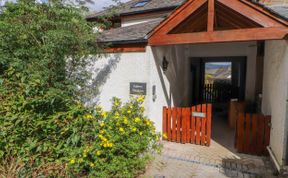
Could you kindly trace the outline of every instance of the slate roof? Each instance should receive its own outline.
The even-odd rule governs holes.
[[[152,21],[134,25],[107,30],[101,33],[101,34],[98,39],[99,41],[100,42],[116,44],[133,43],[140,43],[147,42],[147,35],[165,18],[160,18]]]
[[[288,20],[288,6],[266,6],[266,9],[277,15],[286,20]]]
[[[125,3],[124,2],[121,8],[116,10],[117,15],[123,16],[122,15],[136,14],[146,12],[155,11],[161,9],[170,9],[170,10],[175,8],[178,7],[183,4],[186,0],[150,0],[145,6],[141,7],[136,7],[138,8],[132,7],[132,6],[139,2],[144,1],[142,0],[132,0]],[[98,16],[105,15],[105,14],[107,11],[108,10],[104,10],[104,11],[93,13],[87,16],[87,18],[94,18]]]

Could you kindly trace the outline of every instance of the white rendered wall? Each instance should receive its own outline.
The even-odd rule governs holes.
[[[160,13],[148,15],[140,16],[129,16],[125,17],[125,16],[121,18],[121,26],[124,27],[138,24],[147,22],[152,21],[157,19],[162,18],[168,14],[168,12],[160,12]]]
[[[279,41],[268,41],[265,43],[266,47],[265,48],[264,71],[263,91],[263,95],[262,112],[267,115],[272,115],[272,124],[270,144],[271,148],[275,155],[279,164],[282,165],[284,157],[285,149],[285,142],[287,135],[287,123],[287,107],[288,95],[287,97],[288,87],[288,41],[283,40]]]
[[[111,98],[116,97],[121,98],[125,103],[130,97],[130,82],[138,82],[147,84],[147,92],[146,99],[144,105],[146,112],[145,114],[154,122],[158,132],[162,130],[162,107],[167,105],[162,88],[161,82],[159,78],[159,74],[155,64],[154,58],[150,47],[146,47],[146,52],[136,52],[116,53],[112,53],[98,60],[93,67],[96,76],[99,72],[99,69],[103,68],[111,61],[118,61],[112,68],[111,73],[107,74],[107,79],[104,84],[100,88],[100,96],[94,99],[106,110],[111,110]],[[156,95],[157,99],[153,100],[152,93],[152,87],[154,84],[156,87]]]

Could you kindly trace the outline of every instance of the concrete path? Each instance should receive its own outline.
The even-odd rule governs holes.
[[[163,151],[161,155],[155,155],[155,159],[147,168],[145,174],[138,177],[142,178],[186,178],[255,178],[261,177],[266,178],[272,178],[273,176],[270,161],[265,157],[259,157],[241,154],[236,154],[230,151],[213,140],[210,147],[206,147],[189,144],[183,144],[167,142],[163,142],[164,146]]]

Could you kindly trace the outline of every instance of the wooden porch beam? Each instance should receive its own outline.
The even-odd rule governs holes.
[[[210,32],[214,31],[214,26],[215,10],[215,0],[209,0],[208,3],[208,21],[207,28],[208,32]]]
[[[153,46],[162,45],[185,44],[207,43],[228,42],[252,41],[261,40],[270,40],[283,39],[288,33],[288,29],[284,27],[272,27],[268,28],[260,28],[244,29],[228,30],[224,31],[204,32],[192,33],[176,34],[160,35],[156,35],[149,39],[149,45]]]

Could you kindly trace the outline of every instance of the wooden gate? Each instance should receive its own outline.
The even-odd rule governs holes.
[[[237,121],[236,134],[236,148],[238,152],[248,154],[259,155],[259,156],[268,154],[267,150],[267,146],[269,146],[270,142],[271,117],[272,116],[266,116],[259,114],[248,114],[240,113]]]
[[[211,130],[212,104],[203,104],[201,105],[194,106],[191,108],[179,108],[173,107],[175,108],[163,107],[163,133],[167,135],[162,138],[168,141],[181,143],[186,144],[184,143],[189,143],[206,146],[210,146],[211,138]]]

